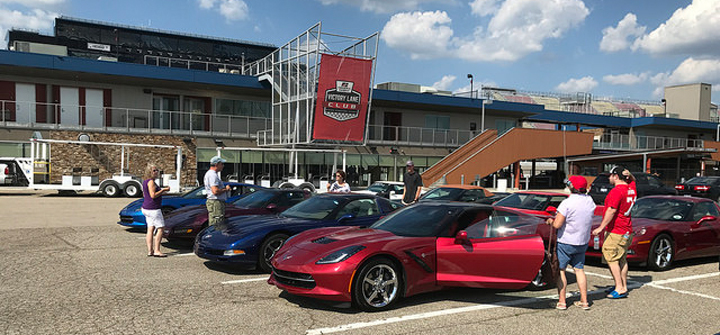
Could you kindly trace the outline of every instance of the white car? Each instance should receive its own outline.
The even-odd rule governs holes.
[[[382,181],[376,181],[365,190],[358,191],[354,191],[354,193],[361,193],[377,195],[383,197],[387,198],[391,200],[402,200],[403,196],[404,186],[404,182]]]

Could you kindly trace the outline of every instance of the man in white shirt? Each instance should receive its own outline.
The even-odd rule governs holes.
[[[225,217],[225,204],[228,194],[231,189],[229,185],[225,185],[221,179],[219,174],[222,170],[226,161],[226,160],[218,156],[214,156],[210,161],[211,166],[204,176],[204,186],[206,191],[207,199],[206,205],[208,212],[208,224],[213,225],[224,222]]]

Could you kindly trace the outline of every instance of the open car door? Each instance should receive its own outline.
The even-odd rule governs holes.
[[[437,285],[450,286],[487,288],[520,289],[526,287],[537,274],[542,264],[545,252],[543,241],[537,232],[538,225],[543,223],[538,218],[512,211],[497,210],[489,217],[477,222],[457,233],[455,237],[440,237],[436,240],[437,260]]]

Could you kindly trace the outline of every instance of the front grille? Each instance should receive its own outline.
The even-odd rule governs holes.
[[[197,254],[205,254],[221,256],[224,254],[224,250],[221,250],[209,248],[204,246],[200,244],[197,244]]]
[[[134,221],[132,216],[128,216],[122,215],[120,217],[120,221],[124,223],[130,223],[134,222]]]
[[[302,288],[307,289],[313,289],[316,285],[315,281],[312,276],[309,274],[292,272],[280,270],[273,268],[273,275],[278,282],[284,285]]]

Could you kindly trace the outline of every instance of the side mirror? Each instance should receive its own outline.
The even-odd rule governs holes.
[[[355,216],[351,214],[346,214],[342,216],[336,221],[341,222],[347,220],[353,219]]]
[[[548,206],[546,209],[547,212],[554,215],[555,213],[556,215],[557,210],[558,209],[554,206]]]
[[[266,206],[266,209],[272,212],[276,212],[278,210],[278,206],[274,203],[271,203]]]
[[[465,230],[460,230],[456,235],[454,243],[457,244],[468,244],[470,243],[469,239]]]

